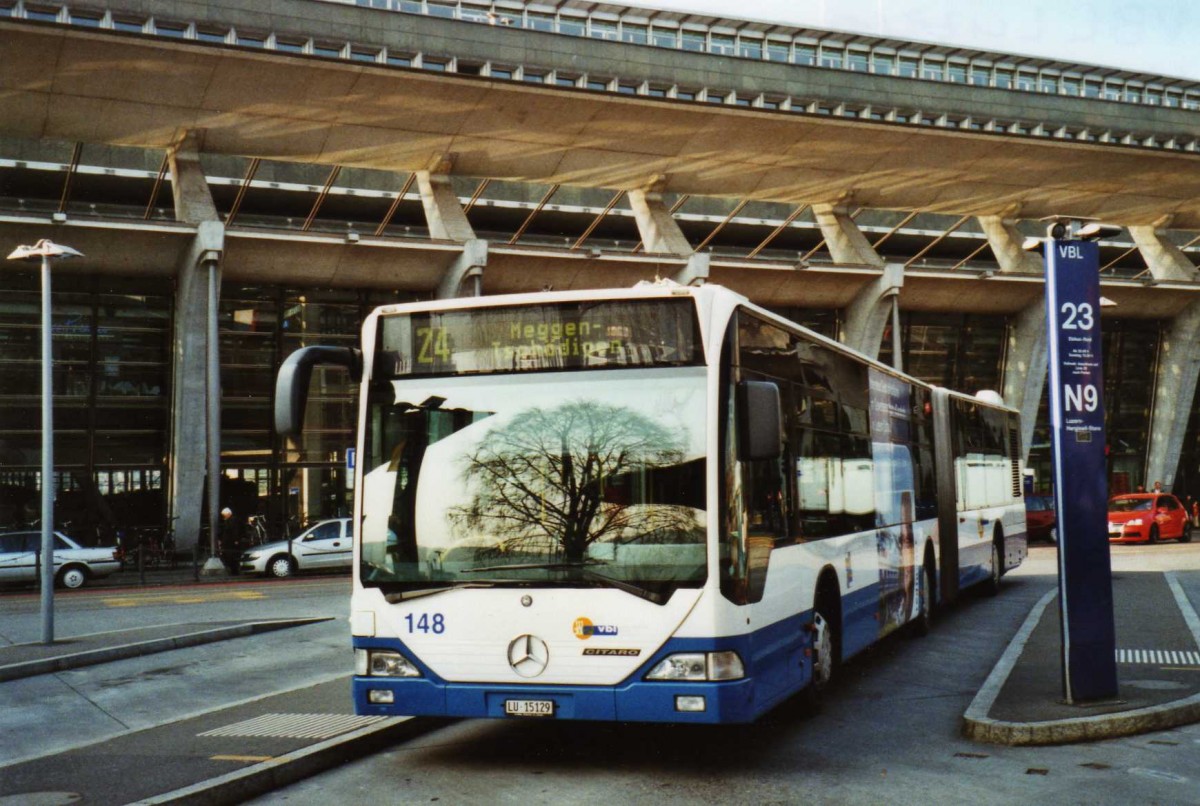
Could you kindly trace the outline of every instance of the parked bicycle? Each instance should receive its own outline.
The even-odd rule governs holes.
[[[247,519],[246,540],[246,546],[252,546],[261,545],[270,542],[264,516],[251,516]]]

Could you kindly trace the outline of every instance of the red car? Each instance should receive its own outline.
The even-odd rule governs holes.
[[[1050,496],[1031,495],[1025,497],[1026,521],[1027,537],[1029,541],[1036,541],[1040,540],[1056,542],[1056,515],[1054,498]]]
[[[1189,542],[1191,538],[1189,518],[1182,504],[1174,495],[1150,492],[1121,495],[1111,498],[1108,507],[1108,528],[1109,540],[1114,543],[1137,542],[1155,543],[1162,539],[1177,539],[1183,542]]]

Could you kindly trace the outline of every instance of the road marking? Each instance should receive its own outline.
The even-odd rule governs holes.
[[[195,604],[220,601],[240,601],[257,600],[267,598],[267,594],[260,591],[215,591],[211,593],[200,595],[194,593],[186,594],[150,594],[103,598],[102,603],[110,607],[134,607],[170,604]]]
[[[222,736],[291,738],[298,739],[324,739],[354,730],[388,718],[384,716],[359,716],[348,714],[318,714],[268,713],[255,718],[198,734],[202,737]]]
[[[210,757],[210,760],[244,762],[261,762],[271,760],[274,756],[252,755],[215,755]]]
[[[1171,664],[1176,666],[1191,667],[1200,667],[1200,652],[1196,651],[1124,649],[1116,649],[1116,663],[1129,664],[1156,665],[1161,666]]]

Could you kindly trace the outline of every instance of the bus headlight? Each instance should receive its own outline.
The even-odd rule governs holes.
[[[355,671],[358,676],[397,677],[422,677],[421,673],[411,662],[398,652],[387,650],[375,650],[357,649],[355,655]]]
[[[646,680],[679,681],[714,681],[742,679],[745,675],[744,665],[737,653],[732,651],[721,651],[705,653],[679,653],[668,656],[655,666],[646,676]]]
[[[1134,518],[1126,522],[1126,526],[1140,526],[1144,525],[1143,519],[1139,518]]]

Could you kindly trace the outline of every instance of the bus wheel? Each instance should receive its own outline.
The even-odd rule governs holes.
[[[911,624],[911,633],[916,636],[925,636],[929,634],[932,628],[933,616],[934,585],[932,572],[928,564],[923,564],[921,568],[921,584],[916,599],[917,611]]]
[[[837,660],[837,638],[833,622],[822,614],[821,606],[814,607],[813,622],[806,628],[812,633],[811,648],[811,678],[808,684],[800,693],[801,708],[808,713],[816,713],[820,711],[824,701],[836,678]]]
[[[1192,528],[1189,524],[1185,524],[1182,532],[1180,538],[1180,542],[1185,543],[1190,543],[1192,539]]]
[[[1000,593],[1001,587],[1001,580],[1003,572],[1001,554],[998,542],[993,542],[992,547],[992,562],[991,573],[985,587],[985,591],[988,596],[994,596]]]
[[[1148,541],[1150,544],[1154,544],[1158,543],[1159,539],[1159,531],[1157,525],[1151,527],[1149,534]]]

